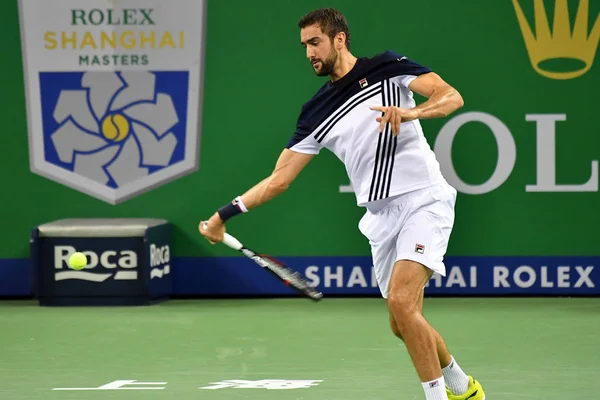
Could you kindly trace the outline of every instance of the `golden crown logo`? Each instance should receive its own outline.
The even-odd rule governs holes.
[[[544,6],[544,0],[534,0],[535,26],[536,34],[534,35],[517,0],[512,0],[531,63],[535,71],[545,77],[553,79],[573,79],[585,74],[592,66],[600,38],[600,12],[592,28],[588,35],[589,0],[580,0],[574,26],[571,32],[567,0],[555,0],[555,8],[553,26],[553,33],[550,29],[547,15]],[[552,71],[542,68],[540,64],[546,61],[565,59],[576,60],[583,63],[583,67],[563,72]]]

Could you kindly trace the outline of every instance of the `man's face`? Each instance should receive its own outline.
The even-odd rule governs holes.
[[[323,33],[318,25],[313,25],[303,28],[301,31],[301,43],[306,49],[306,53],[307,57],[311,63],[317,76],[327,76],[333,72],[338,57],[338,53],[334,47],[329,37]]]

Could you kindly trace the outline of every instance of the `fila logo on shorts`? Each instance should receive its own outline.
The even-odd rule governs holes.
[[[415,251],[416,252],[422,254],[424,253],[424,246],[420,244],[416,244]]]
[[[366,78],[364,78],[359,81],[359,83],[361,88],[364,88],[368,86],[368,83]]]

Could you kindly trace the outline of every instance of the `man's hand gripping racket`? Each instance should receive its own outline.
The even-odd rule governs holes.
[[[244,246],[241,242],[231,235],[225,232],[224,234],[223,243],[229,247],[240,252],[260,266],[266,269],[272,273],[279,279],[287,285],[291,286],[299,292],[315,301],[319,301],[323,297],[322,293],[314,289],[303,275],[278,261],[264,254],[259,254],[252,250]],[[206,230],[206,223],[204,223],[205,228]]]

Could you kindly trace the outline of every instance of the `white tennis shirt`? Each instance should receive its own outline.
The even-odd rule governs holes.
[[[418,76],[432,70],[391,51],[387,51],[371,58],[360,57],[352,70],[338,81],[325,83],[313,97],[303,105],[297,124],[296,131],[287,145],[288,149],[301,153],[318,154],[323,147],[336,155],[344,164],[359,206],[367,206],[371,203],[444,182],[439,164],[423,133],[419,120],[402,122],[399,135],[394,136],[388,123],[382,133],[378,132],[380,124],[375,120],[381,113],[368,107],[373,106],[395,106],[405,108],[416,107],[412,92],[408,87],[409,83]]]

